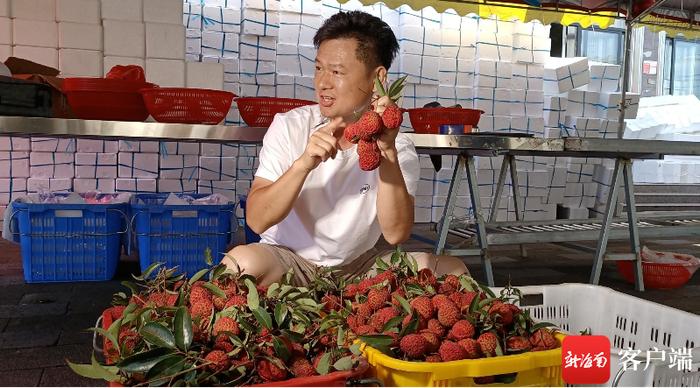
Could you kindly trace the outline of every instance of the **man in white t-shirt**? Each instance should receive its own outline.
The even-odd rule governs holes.
[[[374,247],[381,235],[390,245],[398,244],[408,239],[414,222],[414,199],[420,170],[417,154],[411,141],[397,129],[387,130],[376,140],[381,153],[381,165],[370,172],[361,170],[358,164],[357,146],[343,138],[343,129],[367,109],[374,109],[380,114],[391,101],[385,97],[376,101],[372,100],[375,78],[386,80],[388,70],[400,46],[390,27],[380,19],[363,12],[339,12],[327,20],[313,38],[317,51],[314,82],[318,104],[299,108],[276,116],[265,135],[260,155],[260,163],[246,202],[246,219],[250,228],[261,235],[261,243],[236,246],[222,261],[229,267],[256,276],[262,285],[278,281],[290,268],[294,270],[296,284],[308,283],[318,266],[334,266],[349,276],[360,275],[370,270],[380,252]],[[455,257],[436,257],[426,253],[414,254],[420,267],[432,268],[437,274],[468,272],[463,263]]]

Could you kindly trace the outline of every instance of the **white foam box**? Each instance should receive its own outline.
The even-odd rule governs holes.
[[[36,137],[31,138],[31,151],[48,152],[74,152],[76,149],[76,140],[68,138],[56,138]]]
[[[439,57],[441,54],[441,47],[439,43],[441,40],[441,34],[440,29],[428,28],[418,25],[404,25],[399,28],[399,34],[400,54],[409,54],[431,56]]]
[[[609,120],[601,119],[601,127],[600,129],[601,137],[605,138],[614,139],[618,139],[619,120]],[[623,133],[626,126],[626,123],[623,123]]]
[[[115,66],[120,65],[136,65],[141,67],[145,69],[145,61],[143,58],[131,57],[107,56],[103,57],[103,71],[105,75]]]
[[[224,82],[224,86],[222,90],[230,92],[238,96],[238,95],[242,95],[241,90],[241,86],[239,83],[229,82]],[[232,109],[235,108],[232,104]]]
[[[98,24],[78,23],[68,22],[58,22],[58,48],[65,48],[91,50],[103,50],[103,35],[102,26]]]
[[[446,58],[440,58],[439,77],[439,84],[445,86],[472,86],[474,82],[475,68],[474,62],[471,61],[453,58]]]
[[[323,20],[322,16],[305,13],[280,12],[280,20],[279,43],[284,44],[293,44],[297,45],[302,44],[311,44],[313,37],[322,24]]]
[[[512,59],[512,35],[504,33],[491,33],[480,31],[476,43],[476,50],[478,58],[483,59],[488,59],[498,61],[510,62]]]
[[[201,34],[201,30],[193,29],[186,29],[185,34],[185,45],[186,61],[189,55],[193,55],[197,57],[196,61],[199,61],[199,56],[201,55],[202,45]]]
[[[12,34],[13,32],[12,19],[4,17],[0,17],[0,45],[12,45],[13,43]]]
[[[438,102],[443,106],[451,106],[459,103],[463,108],[472,108],[474,100],[474,91],[472,87],[450,86],[438,86]]]
[[[244,7],[242,11],[241,34],[247,34],[265,36],[278,36],[280,23],[279,18],[279,13],[272,10],[262,10]]]
[[[9,204],[12,201],[21,197],[25,196],[27,193],[27,178],[13,178],[9,179],[0,179],[0,204],[5,205]]]
[[[237,157],[211,157],[201,156],[199,159],[199,170],[198,179],[203,180],[236,180],[237,164]]]
[[[88,139],[78,138],[77,141],[76,152],[83,153],[114,153],[118,152],[118,141],[100,140],[92,139]]]
[[[240,83],[240,95],[245,96],[257,96],[276,97],[276,87],[271,85],[260,85],[256,84]]]
[[[512,60],[515,62],[534,64],[543,64],[549,56],[551,48],[551,40],[546,37],[537,37],[533,36],[529,37],[532,41],[524,47],[517,45],[519,44],[514,43]],[[519,37],[517,34],[515,38]]]
[[[29,60],[50,67],[58,68],[58,50],[55,48],[24,46],[17,45],[12,48],[12,54],[13,56]]]
[[[572,90],[567,93],[568,104],[567,111],[567,116],[582,117],[599,117],[600,113],[599,103],[601,96],[599,92],[595,92],[580,90]]]
[[[55,21],[51,21],[24,19],[14,18],[12,24],[13,33],[12,34],[13,45],[44,47],[54,48],[58,47],[58,26]]]
[[[59,68],[63,76],[94,77],[101,77],[103,73],[103,56],[101,51],[91,50],[69,49],[59,49]]]
[[[258,10],[262,10],[279,11],[281,6],[281,0],[241,0],[241,8],[249,8]]]
[[[617,120],[619,117],[619,108],[621,100],[622,100],[620,91],[613,93],[600,93],[600,101],[599,101],[601,112],[599,117],[610,120]],[[628,93],[626,95],[626,100],[627,108],[625,112],[625,119],[633,119],[637,117],[640,100],[640,95],[637,93]]]
[[[444,58],[457,58],[467,60],[474,60],[476,52],[476,30],[448,28],[441,28],[441,37],[440,56]],[[448,24],[451,28],[454,24],[450,25]]]
[[[277,54],[276,60],[277,62],[276,66],[278,74],[290,75],[295,76],[313,77],[315,70],[315,62],[316,51],[314,47],[302,45],[278,44],[276,52]]]
[[[563,58],[549,57],[544,64],[544,91],[548,94],[554,94],[563,93],[581,86],[588,84],[590,80],[590,75],[588,67],[588,59],[584,57]]]
[[[511,90],[511,115],[516,116],[536,116],[543,119],[544,99],[543,91],[533,90],[529,90],[518,89],[514,90]]]
[[[23,19],[35,20],[52,21],[56,20],[56,0],[11,0],[11,11],[10,15],[14,18]]]
[[[164,141],[160,143],[160,150],[161,154],[166,155],[198,155],[200,147],[198,143],[192,142],[178,142]]]
[[[279,2],[279,9],[281,12],[296,13],[300,14],[302,13],[311,15],[320,16],[322,13],[323,4],[320,2],[310,2],[303,0],[286,0]],[[368,12],[372,12],[368,10]]]
[[[200,143],[200,156],[217,157],[234,157],[238,156],[239,148],[237,144],[230,144],[208,143]]]
[[[239,77],[241,83],[273,86],[275,85],[276,63],[273,61],[264,61],[240,60],[239,67]]]
[[[155,141],[149,141],[127,140],[119,140],[118,148],[119,152],[133,152],[154,153],[158,153],[160,149],[159,142]]]
[[[510,116],[510,128],[511,132],[515,132],[529,134],[534,134],[539,137],[543,136],[544,132],[544,120],[542,117],[522,116]]]
[[[222,90],[224,82],[224,65],[219,63],[191,62],[186,62],[186,87],[193,88],[200,88]]]
[[[233,201],[237,201],[235,186],[236,188],[236,181],[233,180],[223,181],[197,180],[197,192],[201,194],[220,194]]]
[[[484,114],[495,116],[506,116],[510,115],[511,103],[511,90],[507,89],[497,89],[485,87],[478,87],[474,89],[475,96],[474,99],[474,104],[475,108],[484,111]]]
[[[567,116],[565,123],[565,127],[570,130],[572,127],[576,135],[580,137],[600,137],[600,135],[596,136],[591,133],[600,133],[601,120],[596,118],[578,117],[573,117]],[[586,136],[589,132],[590,136]]]
[[[56,20],[60,22],[73,22],[78,23],[101,24],[101,4],[99,0],[60,0],[56,2]]]
[[[589,183],[593,181],[594,165],[580,164],[575,165],[569,165],[567,172],[567,183]]]
[[[540,91],[543,90],[544,69],[543,65],[535,64],[513,63],[512,66],[512,85],[513,89],[523,89]]]
[[[103,19],[108,20],[132,21],[143,22],[143,0],[101,0],[101,15]]]
[[[104,54],[107,56],[144,57],[146,52],[145,47],[145,25],[141,22],[111,20],[103,20],[104,47]]]
[[[511,124],[511,119],[509,116],[489,115],[482,115],[478,124],[479,132],[510,132]]]
[[[74,167],[74,153],[60,152],[36,152],[32,151],[30,154],[30,176],[40,178],[73,178],[75,174]]]
[[[186,29],[191,29],[196,30],[201,32],[203,28],[202,18],[203,14],[203,8],[202,4],[198,3],[187,3],[186,1],[183,5],[183,24]],[[206,23],[207,25],[210,23]]]
[[[439,83],[439,73],[440,57],[424,56],[409,54],[404,54],[400,56],[400,61],[399,72],[403,75],[407,76],[406,82],[411,83],[431,84],[436,85]]]
[[[619,88],[621,73],[621,66],[619,65],[605,63],[591,62],[589,66],[590,76],[590,80],[589,84],[585,86],[586,90],[600,92],[616,92]]]
[[[503,88],[508,89],[512,88],[512,74],[513,76],[512,64],[507,62],[502,62],[486,59],[477,59],[475,69],[476,73],[475,80],[475,86],[479,87],[494,88]]]
[[[0,0],[0,17],[11,17],[11,13],[10,0]]]
[[[117,168],[118,160],[117,153],[105,153],[83,152],[79,152],[75,154],[75,178],[89,178],[93,179],[98,178],[117,178]]]
[[[240,58],[245,59],[261,61],[275,61],[277,56],[276,50],[277,41],[276,37],[251,35],[240,35]]]
[[[223,75],[224,83],[229,82],[239,82],[239,60],[232,58],[226,58],[206,56],[202,56],[201,61],[204,63],[219,63],[223,65]]]
[[[240,35],[235,33],[209,32],[202,32],[202,47],[201,51],[203,56],[208,56],[228,58],[239,58],[239,39]]]
[[[589,211],[588,208],[584,207],[562,206],[560,204],[557,208],[557,219],[588,219],[589,215]]]
[[[119,152],[118,157],[118,178],[157,178],[159,169],[159,154],[155,153],[145,153]]]
[[[237,179],[235,182],[235,190],[238,196],[239,195],[247,195],[250,189],[252,182],[251,180],[245,180]]]
[[[114,193],[116,190],[115,179],[106,179],[75,178],[73,181],[73,191],[80,193],[98,191],[96,192],[109,193]]]
[[[149,22],[145,23],[146,41],[146,58],[175,59],[184,59],[185,53],[185,27],[182,25]],[[147,3],[154,0],[146,0]]]
[[[72,185],[64,181],[72,181],[69,179],[61,179],[39,178],[27,178],[27,191],[30,193],[53,192],[60,191],[66,191],[70,190]],[[51,186],[52,181],[58,181],[60,182],[54,183],[54,187],[62,187],[62,190],[52,189]],[[65,188],[66,185],[69,188]]]
[[[0,151],[30,151],[30,138],[15,137],[7,136],[2,136],[0,139]]]
[[[10,45],[0,45],[0,61],[4,62],[6,59],[12,56],[12,46]]]
[[[182,25],[183,9],[183,1],[167,0],[143,0],[143,21],[149,23],[151,22],[156,23],[165,23],[178,25]]]
[[[156,179],[142,179],[120,178],[115,179],[116,187],[116,192],[126,192],[137,193],[150,192],[154,193],[157,192],[157,186]]]
[[[0,151],[0,178],[25,178],[30,176],[29,159],[29,152],[23,151]]]
[[[241,9],[235,9],[219,7],[205,6],[202,9],[202,16],[205,21],[202,26],[203,31],[221,32],[240,33],[241,23]]]
[[[544,112],[545,125],[551,127],[557,127],[565,122],[566,113],[568,106],[568,100],[566,97],[556,96],[545,96],[543,108]]]
[[[177,193],[197,193],[197,180],[179,179],[158,179],[157,184],[158,192],[164,193],[168,193],[172,192]]]
[[[414,219],[416,223],[424,223],[431,222],[433,221],[432,217],[432,213],[431,209],[425,208],[417,208],[415,209],[414,210]]]
[[[145,70],[146,74],[146,79],[150,82],[154,83],[162,87],[183,87],[185,84],[185,60],[165,59],[154,59],[148,58],[146,61],[146,66]]]
[[[182,179],[189,180],[197,178],[198,159],[198,155],[182,155],[171,154],[167,155],[160,155],[159,177],[166,179]]]

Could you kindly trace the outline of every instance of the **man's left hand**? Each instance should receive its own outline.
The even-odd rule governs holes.
[[[386,127],[377,140],[377,144],[382,154],[382,158],[394,158],[396,154],[395,140],[399,132],[399,128],[390,129]],[[389,105],[396,105],[388,96],[383,96],[376,101],[374,110],[381,115]]]

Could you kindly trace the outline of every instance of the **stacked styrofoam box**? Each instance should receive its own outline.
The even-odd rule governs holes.
[[[158,178],[158,192],[193,193],[197,191],[197,179],[199,160],[200,144],[192,142],[161,142],[160,153]]]
[[[56,0],[12,0],[10,3],[12,20],[6,16],[0,18],[0,45],[12,45],[12,55],[57,68],[59,67],[58,43],[58,25],[56,16]]]
[[[75,163],[76,139],[38,138],[32,138],[30,147],[31,151],[29,154],[29,178],[27,179],[26,188],[27,192],[62,191],[72,191],[73,179],[75,175]]]
[[[116,189],[115,180],[118,176],[117,170],[118,160],[118,141],[78,139],[77,144],[74,163],[75,165],[75,178],[73,181],[73,191],[80,192],[96,191],[105,192],[114,192]]]
[[[157,192],[157,180],[159,168],[159,143],[155,141],[128,141],[120,140],[118,148],[118,177],[115,181],[116,191],[127,192]]]
[[[543,64],[550,53],[551,42],[549,38],[549,26],[545,26],[539,23],[533,22],[528,23],[515,23],[513,34],[513,47],[512,52],[513,62],[532,64]]]
[[[6,206],[10,201],[26,194],[27,188],[27,179],[30,175],[29,160],[30,143],[29,139],[12,137],[0,137],[0,206]]]

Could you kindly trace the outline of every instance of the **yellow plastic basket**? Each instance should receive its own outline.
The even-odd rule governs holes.
[[[563,386],[561,363],[562,363],[561,347],[552,350],[472,360],[464,360],[436,363],[404,361],[390,357],[371,347],[362,344],[361,349],[364,355],[368,360],[374,375],[387,386],[437,386],[441,387],[468,386]],[[509,384],[496,383],[492,384],[475,384],[473,378],[487,376],[506,374],[517,373],[514,381]],[[565,336],[557,333],[556,337],[560,344]]]

